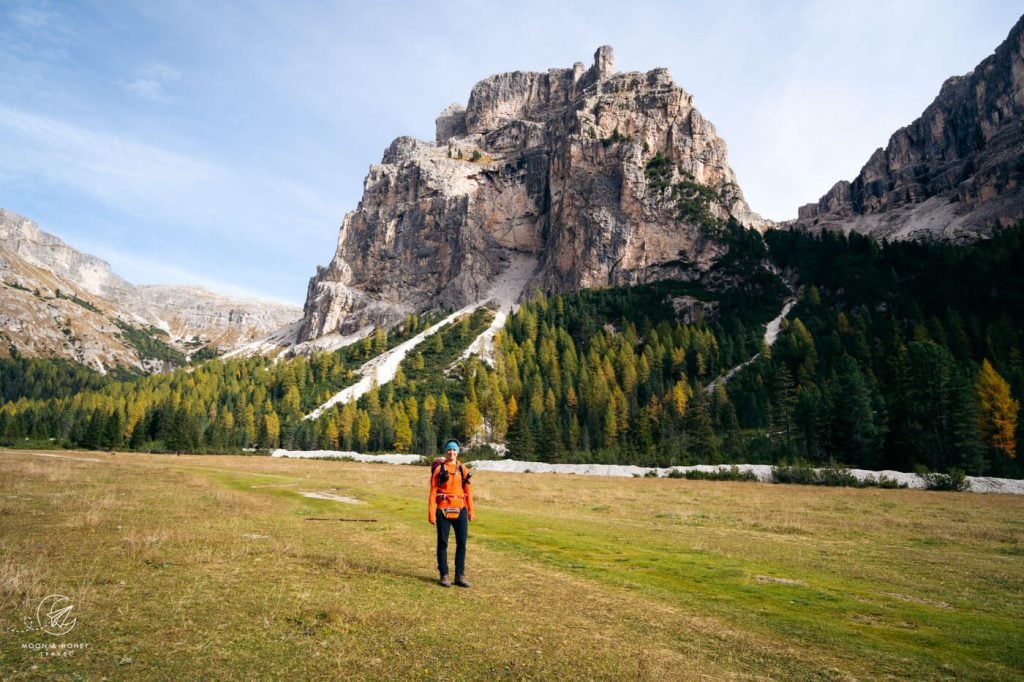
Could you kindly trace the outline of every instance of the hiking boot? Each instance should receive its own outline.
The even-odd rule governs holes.
[[[441,576],[439,581],[439,585],[443,587],[449,588],[453,585],[447,574]]]
[[[466,581],[465,577],[461,575],[457,575],[455,579],[455,583],[454,584],[460,587],[466,588],[470,588],[470,582]]]

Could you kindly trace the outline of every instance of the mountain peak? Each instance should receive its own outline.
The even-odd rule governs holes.
[[[392,325],[406,314],[446,307],[456,309],[480,299],[518,253],[534,257],[538,264],[528,287],[552,291],[702,276],[726,249],[717,235],[729,219],[759,230],[769,223],[749,210],[727,160],[726,146],[710,123],[694,108],[692,97],[674,83],[666,69],[616,74],[611,46],[597,48],[592,66],[494,74],[474,84],[466,106],[451,104],[436,119],[435,143],[399,136],[367,174],[359,207],[344,218],[335,257],[310,280],[301,340],[333,332],[349,334],[370,324]]]
[[[830,229],[871,233],[879,238],[906,239],[924,235],[957,240],[969,240],[988,235],[994,230],[1011,226],[1024,219],[1024,164],[1020,161],[1024,142],[1024,16],[995,51],[968,74],[947,78],[936,98],[917,120],[893,133],[886,147],[877,149],[853,181],[839,181],[816,203],[801,206],[792,227],[815,230]]]

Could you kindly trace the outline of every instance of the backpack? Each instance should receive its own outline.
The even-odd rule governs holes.
[[[448,482],[449,474],[447,468],[443,466],[446,460],[444,457],[436,457],[431,464],[431,478],[438,467],[441,470],[439,474],[437,484],[439,488]],[[464,486],[470,483],[472,473],[468,471],[466,467],[463,463],[459,462],[458,468],[462,478],[462,485]]]

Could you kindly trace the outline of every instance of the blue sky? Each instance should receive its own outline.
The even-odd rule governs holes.
[[[110,261],[115,271],[134,283],[194,283],[228,294],[266,297],[302,304],[310,275],[333,257],[342,217],[357,206],[368,167],[400,134],[433,140],[435,116],[452,101],[465,104],[473,83],[496,72],[570,67],[576,61],[590,62],[598,45],[613,45],[618,71],[667,67],[728,144],[731,164],[752,208],[773,220],[793,218],[799,205],[816,200],[839,179],[850,179],[896,129],[913,121],[932,100],[947,77],[968,72],[1002,42],[1022,11],[1018,1],[698,2],[354,2],[170,0],[0,1],[0,206],[28,216],[75,247]]]

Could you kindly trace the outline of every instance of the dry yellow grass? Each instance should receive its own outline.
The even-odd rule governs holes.
[[[479,519],[471,527],[470,590],[444,590],[434,585],[433,530],[425,521],[426,468],[244,457],[184,457],[60,452],[97,463],[0,450],[0,624],[6,632],[0,651],[0,675],[6,679],[73,676],[158,679],[282,677],[348,679],[764,679],[924,677],[1011,678],[1024,676],[1019,615],[1024,609],[1024,500],[1015,496],[940,493],[906,490],[856,490],[659,479],[613,479],[479,472],[474,480]],[[23,645],[59,640],[23,626],[44,595],[66,594],[79,620],[62,641],[89,645],[68,657],[49,657]],[[323,490],[362,501],[354,505],[300,495]]]

